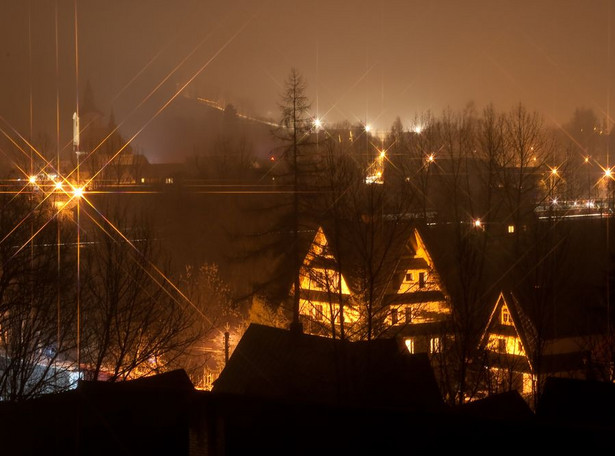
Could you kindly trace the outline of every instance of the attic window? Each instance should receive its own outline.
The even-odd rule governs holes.
[[[513,225],[508,225],[508,232],[509,234],[513,234],[515,231],[515,226]]]
[[[406,282],[410,282],[414,281],[414,277],[412,272],[408,272],[405,274],[404,281]]]
[[[500,321],[502,325],[513,326],[513,323],[511,315],[506,305],[503,305],[501,311],[501,321]]]

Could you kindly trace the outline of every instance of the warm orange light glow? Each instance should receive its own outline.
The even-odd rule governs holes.
[[[32,184],[36,183],[36,176],[30,176],[29,178],[29,182]]]
[[[319,118],[315,118],[313,121],[313,124],[314,128],[319,129],[322,127],[322,122]]]
[[[365,126],[365,131],[369,133],[371,130],[371,126],[367,124]]]
[[[608,168],[604,170],[604,174],[606,178],[611,178],[612,176],[612,168]]]
[[[84,189],[80,187],[76,187],[78,188],[74,188],[73,191],[74,197],[79,198],[83,197]]]
[[[585,163],[589,163],[589,157],[585,157],[584,161]]]
[[[557,168],[552,168],[551,170],[551,174],[555,176],[556,174],[557,176],[558,172]]]
[[[482,223],[480,219],[475,219],[473,223],[476,228],[480,228],[482,225]]]
[[[63,182],[59,181],[55,183],[55,188],[59,190],[63,189],[62,188],[62,183]]]
[[[380,159],[382,159],[386,156],[386,152],[385,150],[381,150],[380,153]]]
[[[429,162],[433,162],[435,159],[435,158],[434,154],[430,154],[427,159]]]

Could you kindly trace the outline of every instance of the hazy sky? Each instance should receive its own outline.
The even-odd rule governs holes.
[[[381,129],[388,128],[397,115],[408,128],[417,114],[430,110],[437,114],[447,107],[457,110],[472,101],[480,108],[490,102],[503,111],[520,102],[541,113],[547,122],[566,122],[576,107],[592,108],[600,117],[613,116],[615,89],[615,2],[611,0],[425,0],[421,1],[397,0],[229,1],[181,0],[0,0],[0,113],[4,130],[9,123],[26,136],[34,136],[40,131],[55,131],[58,116],[63,138],[69,136],[70,115],[74,111],[77,80],[81,90],[89,80],[99,108],[107,114],[112,108],[125,136],[147,134],[148,122],[178,89],[191,80],[184,93],[235,105],[243,112],[277,119],[279,95],[290,68],[295,67],[305,76],[314,111],[327,121],[367,122]],[[77,47],[75,43],[75,4],[77,15]]]

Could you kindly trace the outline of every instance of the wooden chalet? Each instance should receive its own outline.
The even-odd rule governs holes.
[[[300,313],[306,332],[338,338],[344,330],[344,337],[352,339],[397,338],[404,342],[410,353],[430,353],[440,350],[440,339],[444,333],[443,324],[451,315],[450,302],[427,246],[418,229],[409,226],[378,230],[369,252],[364,252],[365,244],[352,238],[352,234],[328,233],[322,225],[317,230],[300,270]],[[330,242],[337,235],[337,242]]]

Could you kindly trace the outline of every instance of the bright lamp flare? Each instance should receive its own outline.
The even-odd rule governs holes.
[[[55,187],[57,190],[61,190],[62,188],[62,183],[63,182],[59,181],[55,183]]]
[[[83,196],[84,190],[82,187],[78,187],[73,189],[73,193],[74,197],[79,198],[80,198]]]
[[[430,162],[434,162],[435,158],[434,154],[430,154],[427,158],[428,161]]]
[[[551,174],[555,176],[556,174],[557,176],[558,172],[557,168],[552,168],[551,170]]]
[[[475,219],[473,223],[476,228],[480,228],[482,225],[482,223],[480,219]]]
[[[322,122],[319,118],[315,118],[313,121],[313,124],[314,128],[318,129],[322,128]]]
[[[604,170],[604,174],[606,178],[612,178],[613,173],[612,172],[612,168],[608,168]]]
[[[37,179],[36,176],[31,176],[29,177],[29,181],[31,184],[35,184]]]
[[[386,155],[386,151],[385,150],[381,150],[380,153],[379,157],[382,159],[385,158]]]
[[[369,133],[371,130],[371,126],[368,124],[366,124],[365,127],[365,131]]]

